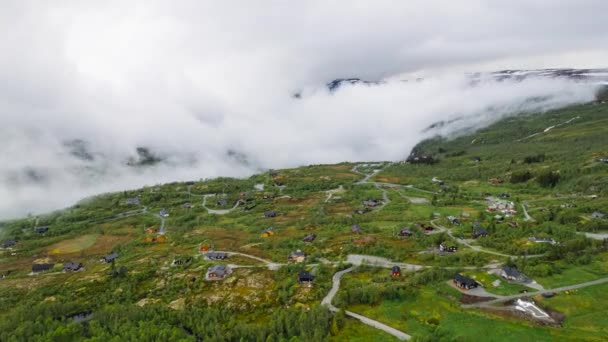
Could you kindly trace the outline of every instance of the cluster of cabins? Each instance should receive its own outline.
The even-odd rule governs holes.
[[[55,268],[55,264],[46,262],[47,263],[34,263],[31,269],[33,273],[40,273],[50,271]],[[75,272],[80,271],[84,269],[84,265],[79,262],[70,261],[63,263],[63,272]],[[101,258],[101,261],[105,263],[112,263],[119,255],[116,253],[112,253]]]
[[[506,217],[511,217],[516,215],[517,213],[514,202],[502,199],[492,198],[494,197],[487,197],[488,205],[485,211],[492,213],[502,213]],[[503,193],[502,192],[501,197],[508,198],[509,194]]]
[[[519,271],[516,267],[510,266],[504,266],[498,274],[503,278],[510,281],[522,283],[529,283],[531,280],[526,276]],[[460,274],[455,274],[453,278],[453,282],[457,287],[461,289],[468,290],[481,286],[481,284],[475,280],[464,275]]]
[[[55,268],[55,264],[49,263],[34,263],[32,266],[32,272],[35,273],[39,273],[49,271]],[[82,263],[74,262],[67,262],[63,264],[63,271],[66,272],[74,272],[82,270],[84,267]]]

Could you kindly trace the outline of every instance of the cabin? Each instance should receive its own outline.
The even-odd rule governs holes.
[[[39,227],[34,227],[34,231],[37,233],[42,234],[46,233],[49,229],[49,226],[37,226]]]
[[[450,224],[455,225],[460,225],[461,222],[460,221],[457,217],[453,216],[448,216],[447,219]]]
[[[405,228],[401,228],[399,232],[399,237],[409,237],[413,235],[413,233],[409,230],[411,229]]]
[[[352,233],[357,234],[361,234],[362,232],[362,230],[360,226],[356,224],[352,226],[351,231]]]
[[[222,252],[209,252],[205,254],[205,259],[208,260],[226,260],[228,257],[228,253]]]
[[[102,262],[109,263],[113,262],[115,259],[119,257],[118,253],[112,253],[108,255],[103,257],[101,260]]]
[[[430,226],[423,226],[424,228],[425,233],[428,234],[429,234],[434,231],[434,227]]]
[[[598,211],[596,211],[591,214],[591,215],[592,218],[597,219],[603,219],[607,216],[606,215]]]
[[[140,199],[138,197],[135,197],[131,198],[127,198],[126,200],[126,204],[129,205],[140,205]]]
[[[557,243],[554,239],[550,238],[543,238],[531,237],[528,239],[532,242],[539,243],[544,243],[557,244]]]
[[[262,232],[260,236],[263,238],[267,238],[271,236],[275,235],[275,229],[272,227],[270,227],[268,228]]]
[[[393,277],[397,277],[401,276],[401,270],[399,266],[396,265],[392,267],[391,272],[391,276]]]
[[[304,237],[302,241],[307,243],[311,243],[312,242],[316,239],[316,235],[314,234],[308,234],[308,235]]]
[[[467,212],[462,212],[460,216],[462,216],[460,217],[466,220],[470,218],[471,216],[471,214]]]
[[[438,160],[433,157],[434,156],[424,155],[418,155],[415,153],[411,153],[406,160],[406,163],[415,164],[426,164],[431,165],[437,162]]]
[[[314,279],[314,276],[309,273],[310,272],[304,271],[300,271],[298,274],[298,283],[302,285],[306,285],[311,286]]]
[[[472,237],[475,239],[482,237],[486,237],[489,234],[487,230],[482,228],[477,228],[473,233]]]
[[[192,209],[193,207],[192,203],[187,202],[187,203],[182,204],[181,208],[182,207],[184,209]]]
[[[457,247],[455,246],[448,246],[443,242],[439,245],[439,249],[442,253],[443,252],[453,253],[457,251]]]
[[[171,264],[173,266],[181,266],[186,265],[191,263],[193,259],[191,256],[179,256],[174,259]]]
[[[8,239],[10,240],[6,240],[1,243],[0,244],[0,248],[6,249],[11,248],[17,243],[16,240],[12,239]]]
[[[305,261],[306,257],[306,255],[303,251],[299,250],[294,251],[296,252],[291,252],[288,258],[288,262],[296,262],[300,263]]]
[[[454,284],[459,288],[463,289],[468,290],[475,288],[476,288],[480,285],[476,281],[472,279],[460,274],[456,274],[453,279]]]
[[[160,210],[159,215],[162,217],[168,217],[169,215],[168,211],[167,210],[163,208],[163,209]]]
[[[530,280],[524,275],[520,272],[518,271],[516,267],[505,266],[501,269],[500,276],[508,280],[522,282],[526,282]]]
[[[209,268],[206,274],[206,278],[209,280],[221,280],[225,278],[227,276],[232,273],[230,269],[225,265],[220,265],[222,264],[218,265],[215,265]]]
[[[74,272],[83,269],[83,265],[82,263],[72,262],[66,262],[65,264],[64,262],[63,268],[64,272]]]
[[[92,311],[88,311],[84,312],[78,313],[72,316],[71,317],[73,321],[77,323],[86,321],[90,319],[91,319],[92,315],[93,315]]]
[[[375,207],[379,205],[379,201],[375,200],[367,200],[362,202],[365,207],[369,207],[371,208]]]
[[[267,211],[269,212],[265,212],[264,215],[265,218],[272,218],[277,217],[277,212],[275,211]]]
[[[222,199],[216,202],[217,206],[226,206],[228,202],[227,201],[226,199]]]
[[[51,270],[54,266],[54,264],[51,264],[44,263],[40,264],[33,264],[32,267],[32,272],[36,273],[43,272]]]

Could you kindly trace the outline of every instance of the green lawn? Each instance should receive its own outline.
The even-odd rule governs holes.
[[[555,288],[590,281],[602,278],[608,277],[608,267],[607,256],[604,254],[589,265],[572,265],[564,270],[559,274],[555,274],[548,277],[536,277],[533,279],[546,288]]]
[[[391,335],[379,330],[361,323],[357,320],[353,319],[345,319],[345,326],[341,329],[339,335],[330,337],[330,341],[341,342],[366,342],[370,341],[381,342],[395,342],[399,340]]]
[[[373,318],[415,336],[429,335],[436,325],[449,336],[464,341],[482,340],[487,341],[596,341],[604,340],[607,332],[606,324],[608,304],[593,306],[593,297],[600,294],[600,298],[608,303],[608,285],[590,290],[588,294],[580,290],[582,300],[568,300],[577,296],[561,296],[545,301],[553,307],[572,315],[567,319],[564,328],[541,326],[515,318],[507,318],[473,309],[462,309],[456,299],[447,297],[457,295],[453,290],[444,284],[437,284],[423,288],[411,298],[403,301],[384,301],[376,306],[356,305],[349,308],[350,310]]]

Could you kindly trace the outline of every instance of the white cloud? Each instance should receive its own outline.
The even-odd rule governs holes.
[[[601,13],[608,11],[606,1],[542,1],[480,2],[471,0],[465,3],[416,1],[395,2],[272,2],[258,3],[230,1],[220,3],[144,1],[138,2],[68,2],[47,4],[20,2],[7,3],[0,16],[0,116],[4,125],[0,130],[0,218],[64,206],[86,195],[165,181],[228,175],[242,176],[254,171],[225,158],[229,149],[246,153],[254,167],[281,167],[312,163],[403,158],[423,135],[421,131],[433,122],[456,116],[467,116],[463,123],[483,125],[517,109],[528,96],[554,96],[542,105],[547,108],[591,99],[593,89],[564,81],[488,82],[471,89],[461,73],[509,68],[576,67],[598,67],[607,54],[608,37]],[[86,139],[93,150],[105,155],[93,165],[106,171],[102,179],[92,179],[85,163],[66,153],[63,142],[72,139]],[[147,146],[170,159],[171,164],[141,173],[123,166],[137,146]],[[393,80],[376,87],[351,86],[330,95],[322,86],[333,78],[354,76],[375,80],[387,78]],[[37,170],[46,175],[46,181],[35,184],[23,177],[24,170]],[[399,82],[396,75],[433,76],[422,83]],[[305,97],[297,101],[290,96],[301,89]]]

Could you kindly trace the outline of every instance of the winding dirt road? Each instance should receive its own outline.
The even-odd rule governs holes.
[[[345,310],[344,312],[346,316],[356,319],[365,324],[385,332],[401,340],[409,340],[411,336],[401,331],[377,321],[353,312]],[[347,273],[352,271],[353,267],[337,272],[332,276],[332,288],[322,301],[321,304],[328,307],[330,311],[334,312],[339,311],[339,308],[335,307],[332,302],[339,289],[342,276]]]

